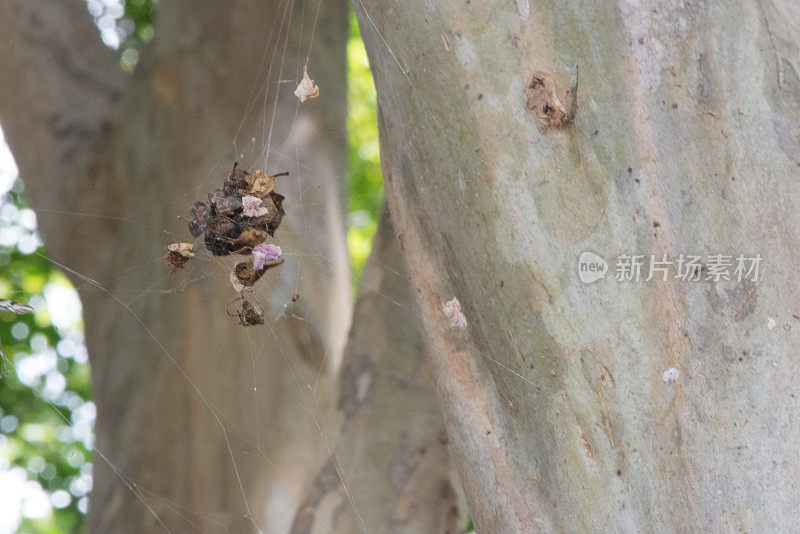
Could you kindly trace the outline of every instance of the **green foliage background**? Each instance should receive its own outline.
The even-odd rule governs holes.
[[[55,399],[46,400],[42,393],[47,377],[43,376],[30,386],[19,381],[15,365],[49,348],[59,347],[66,335],[54,327],[45,306],[37,306],[36,313],[22,316],[0,311],[0,336],[10,372],[0,380],[0,471],[16,467],[25,469],[29,481],[36,481],[49,495],[60,490],[70,492],[71,498],[68,505],[61,508],[53,507],[51,513],[39,519],[23,518],[17,531],[28,533],[59,533],[84,531],[85,498],[87,473],[91,473],[91,442],[71,431],[68,423],[75,420],[77,410],[85,410],[91,398],[89,366],[68,354],[58,353],[56,369],[66,380],[65,393]],[[370,250],[383,200],[383,190],[377,134],[375,89],[354,15],[351,14],[348,48],[348,117],[347,124],[349,147],[347,242],[353,269],[353,287],[355,291]],[[39,301],[47,283],[69,285],[69,281],[46,259],[46,251],[42,248],[31,254],[24,254],[16,247],[0,247],[0,296],[25,303]],[[107,2],[86,0],[100,27],[103,16],[115,18],[119,35],[118,53],[121,66],[128,71],[135,69],[142,47],[155,36],[152,22],[158,0],[125,0],[120,11],[112,12]],[[20,180],[1,202],[26,208]]]
[[[349,188],[348,225],[347,241],[353,269],[355,287],[370,253],[372,238],[377,228],[377,224],[384,197],[377,130],[377,116],[376,93],[363,42],[360,36],[354,13],[351,13],[350,34],[347,53],[348,57],[348,116],[347,123],[349,146],[349,159],[348,184]]]
[[[7,361],[0,362],[0,369],[5,368],[9,371],[0,381],[0,464],[4,469],[18,467],[26,470],[28,480],[38,482],[48,494],[60,490],[71,493],[69,504],[61,508],[54,507],[51,514],[39,519],[24,518],[17,531],[50,533],[79,531],[87,501],[80,502],[89,488],[85,482],[91,471],[90,440],[82,440],[70,426],[79,411],[88,408],[91,395],[88,365],[64,349],[82,343],[81,339],[73,340],[71,345],[62,344],[69,333],[58,330],[52,323],[42,295],[47,284],[66,286],[70,284],[60,272],[54,270],[40,249],[31,254],[23,254],[18,246],[8,247],[0,247],[0,297],[36,305],[35,313],[23,315],[0,311],[0,336]],[[26,365],[25,360],[39,358],[48,350],[51,357],[55,348],[59,349],[55,368],[27,384],[20,382],[17,367]],[[21,195],[21,184],[19,180],[3,200],[3,204],[26,208]],[[65,388],[61,393],[44,400],[48,381],[60,381],[59,374],[63,377]],[[7,229],[15,225],[14,221],[4,220],[3,228]]]

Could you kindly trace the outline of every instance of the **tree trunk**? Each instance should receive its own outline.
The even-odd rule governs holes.
[[[453,473],[446,448],[447,436],[430,379],[430,372],[410,294],[407,275],[389,216],[385,212],[376,234],[370,259],[365,268],[338,388],[338,441],[307,493],[291,531],[296,534],[332,532],[453,533],[463,532],[464,506],[459,507],[460,484],[451,480]]]
[[[800,78],[798,72],[800,17],[797,6],[785,1],[736,4],[653,2],[386,2],[382,0],[356,0],[355,6],[377,85],[384,175],[388,201],[406,259],[454,458],[478,532],[582,531],[793,530],[799,519],[796,476],[800,463],[797,409],[800,297],[792,254],[799,249]],[[691,255],[757,255],[763,256],[759,281],[717,280],[684,280],[615,281],[613,259],[624,254]],[[581,283],[576,272],[578,256],[588,249],[612,262],[607,278],[590,285]],[[441,306],[455,295],[461,301],[468,327],[451,327]],[[575,121],[569,121],[571,72],[576,62],[580,68]],[[671,384],[661,378],[672,367],[680,374]]]
[[[315,31],[311,30],[317,6],[285,2],[182,0],[165,1],[158,14],[156,40],[130,80],[121,76],[110,52],[101,45],[83,1],[52,2],[3,0],[0,4],[0,108],[3,126],[40,221],[40,230],[54,260],[70,269],[82,297],[97,409],[96,441],[96,461],[89,522],[93,532],[152,532],[164,527],[172,531],[241,532],[265,526],[273,533],[287,529],[305,481],[323,444],[314,420],[327,408],[314,402],[308,384],[325,384],[336,376],[349,322],[349,277],[341,219],[345,157],[345,46],[348,28],[346,3],[322,1]],[[161,258],[167,242],[189,240],[188,230],[175,216],[186,215],[191,203],[219,185],[235,160],[270,172],[289,171],[291,176],[277,181],[287,214],[274,239],[285,251],[286,263],[263,276],[255,297],[267,310],[267,327],[245,331],[224,307],[236,296],[227,278],[233,260],[212,258],[203,249],[183,273],[170,277]],[[300,106],[292,93],[308,54],[311,72],[323,88],[321,98]]]

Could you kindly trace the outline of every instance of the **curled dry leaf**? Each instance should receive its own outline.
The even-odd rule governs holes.
[[[560,127],[567,123],[567,112],[563,105],[558,98],[555,81],[548,73],[536,69],[532,74],[532,78],[525,91],[527,98],[526,108],[535,113],[541,125],[545,127]]]
[[[275,267],[284,262],[279,258],[271,263],[263,265],[257,270],[253,260],[237,262],[233,270],[230,274],[230,281],[235,290],[239,292],[251,289],[254,285],[268,269]],[[256,256],[255,263],[259,263]]]
[[[235,244],[238,250],[243,252],[254,248],[266,240],[268,233],[253,227],[251,227],[244,230],[235,241]]]
[[[267,269],[259,270],[255,269],[252,261],[241,261],[236,264],[231,275],[231,281],[235,286],[239,284],[245,287],[252,287]]]
[[[460,303],[456,297],[452,297],[454,298],[442,305],[442,310],[446,317],[450,318],[450,325],[453,327],[466,327],[467,323],[466,319],[462,312]]]
[[[319,87],[314,84],[314,80],[309,77],[307,70],[307,64],[304,68],[304,72],[303,79],[297,87],[294,93],[301,103],[306,101],[306,100],[318,97],[320,93]]]
[[[179,269],[184,268],[185,263],[196,256],[193,250],[193,244],[187,243],[174,243],[167,246],[166,249],[165,260],[171,272],[174,273]]]

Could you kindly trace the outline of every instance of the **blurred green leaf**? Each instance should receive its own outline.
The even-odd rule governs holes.
[[[353,275],[353,289],[356,290],[365,264],[371,251],[372,239],[375,233],[384,197],[378,139],[376,93],[364,45],[359,33],[355,15],[351,10],[350,21],[350,35],[347,48],[348,68],[348,116],[347,120],[349,165],[348,174],[349,193],[348,198],[347,241]]]

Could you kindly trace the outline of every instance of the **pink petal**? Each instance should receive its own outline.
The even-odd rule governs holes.
[[[266,214],[268,210],[262,206],[262,199],[251,195],[242,196],[243,214],[247,217],[259,217]]]
[[[259,270],[263,269],[266,262],[276,260],[280,258],[282,254],[282,250],[279,246],[272,244],[267,244],[261,243],[253,249],[254,265],[254,269]]]

